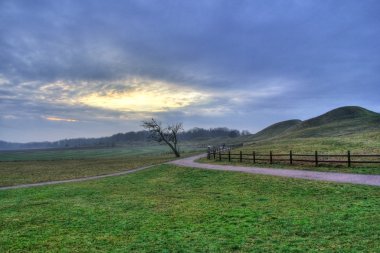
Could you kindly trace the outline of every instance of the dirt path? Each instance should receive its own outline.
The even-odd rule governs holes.
[[[281,169],[246,167],[238,166],[220,165],[200,163],[194,161],[206,155],[199,155],[195,156],[186,158],[169,162],[169,163],[181,166],[204,169],[214,170],[233,171],[257,174],[271,175],[276,176],[305,179],[336,182],[343,183],[360,184],[365,185],[380,186],[380,175],[366,175],[360,174],[338,173],[327,172],[305,171],[301,170]]]
[[[16,189],[21,188],[28,188],[33,187],[50,185],[66,183],[75,182],[79,182],[91,180],[104,178],[109,177],[118,176],[132,173],[146,169],[157,165],[149,165],[151,166],[147,166],[120,172],[110,174],[95,176],[86,177],[82,178],[71,179],[63,180],[52,181],[36,183],[18,185],[10,186],[0,187],[0,190]]]

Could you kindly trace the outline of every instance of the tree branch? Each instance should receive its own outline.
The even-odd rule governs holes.
[[[142,122],[142,127],[148,130],[150,134],[150,138],[156,142],[160,142],[164,141],[172,150],[174,154],[179,158],[180,154],[177,146],[178,140],[177,136],[179,132],[183,131],[183,127],[182,123],[177,123],[169,126],[165,128],[162,128],[161,124],[162,123],[152,118],[151,120]]]

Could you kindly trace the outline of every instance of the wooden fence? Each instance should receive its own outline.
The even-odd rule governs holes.
[[[321,164],[344,164],[348,167],[350,167],[354,164],[380,164],[380,155],[370,154],[353,154],[349,151],[345,154],[321,154],[317,151],[314,152],[314,154],[298,154],[293,152],[276,154],[271,151],[265,154],[263,153],[257,153],[254,151],[251,153],[244,153],[241,151],[238,153],[231,153],[231,149],[223,151],[224,150],[212,150],[208,152],[207,158],[221,161],[223,160],[244,162],[261,163],[267,163],[271,164],[278,163],[286,163],[291,165],[297,163],[302,163],[313,164],[318,167]]]

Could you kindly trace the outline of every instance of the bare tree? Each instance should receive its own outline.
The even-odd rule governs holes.
[[[163,142],[167,144],[171,149],[175,155],[176,157],[180,157],[180,154],[178,144],[178,135],[182,130],[183,132],[183,127],[182,123],[177,123],[170,125],[169,125],[165,128],[162,127],[161,122],[159,122],[152,118],[151,120],[142,122],[142,126],[143,128],[148,130],[150,134],[150,138],[155,141],[160,142],[158,143]]]

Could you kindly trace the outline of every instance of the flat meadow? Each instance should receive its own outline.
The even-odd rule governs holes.
[[[42,150],[6,151],[0,152],[0,186],[8,186],[20,184],[43,182],[48,181],[61,180],[108,174],[133,169],[144,166],[166,162],[172,160],[173,156],[165,146],[153,145],[151,146],[131,146],[111,148],[94,148],[88,149],[84,148],[80,149]],[[197,152],[196,149],[186,148],[184,155],[189,155]]]

